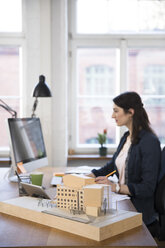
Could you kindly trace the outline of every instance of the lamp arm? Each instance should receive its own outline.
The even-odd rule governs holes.
[[[36,98],[33,105],[32,112],[31,118],[32,116],[32,118],[35,117],[35,111],[37,107],[38,101],[37,96]]]
[[[3,108],[11,114],[13,118],[17,118],[17,112],[14,110],[3,101],[0,99],[0,102],[3,104],[0,104],[0,108],[1,106]]]

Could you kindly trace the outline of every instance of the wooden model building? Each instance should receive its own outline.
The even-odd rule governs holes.
[[[111,191],[110,186],[101,184],[95,184],[95,179],[82,175],[71,174],[69,175],[65,175],[63,178],[63,185],[58,185],[57,188],[57,207],[63,209],[67,209],[65,210],[84,212],[88,215],[97,216],[99,216],[102,207],[103,208],[104,212],[108,206],[109,209],[109,195]],[[105,194],[106,191],[106,196]]]
[[[40,204],[40,199],[28,196],[19,197],[2,202],[0,202],[0,212],[6,214],[41,224],[64,231],[97,241],[101,241],[119,234],[138,226],[142,225],[142,216],[140,213],[121,210],[110,209],[110,210],[106,212],[107,207],[108,209],[112,199],[111,194],[110,186],[101,184],[95,184],[93,178],[91,178],[79,175],[65,175],[63,181],[65,185],[58,185],[56,199],[57,197],[57,206],[51,207],[48,203],[52,200],[46,200],[47,204]],[[70,211],[63,211],[68,210]]]

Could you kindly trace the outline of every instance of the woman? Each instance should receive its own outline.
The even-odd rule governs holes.
[[[114,104],[112,118],[115,119],[117,126],[126,126],[128,130],[121,139],[118,147],[111,161],[106,164],[105,166],[98,170],[94,169],[90,175],[96,178],[96,183],[101,183],[110,184],[113,192],[116,192],[122,194],[126,194],[130,196],[131,200],[138,212],[142,212],[143,220],[153,235],[152,228],[157,227],[156,214],[154,207],[154,194],[157,182],[161,156],[160,142],[152,130],[150,126],[149,120],[140,97],[136,92],[126,92],[121,94],[113,99]],[[119,180],[118,184],[112,182],[105,176],[107,175],[116,169]]]

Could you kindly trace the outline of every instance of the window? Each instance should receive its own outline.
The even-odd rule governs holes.
[[[140,93],[143,98],[144,104],[148,114],[149,114],[150,120],[152,127],[157,134],[161,142],[165,144],[165,135],[164,131],[165,121],[164,115],[165,107],[165,54],[165,48],[142,48],[140,49],[129,49],[128,54],[128,71],[129,69],[128,78],[128,90],[134,90]]]
[[[97,133],[102,131],[109,126],[110,116],[112,98],[115,93],[115,84],[118,84],[116,75],[117,71],[117,67],[118,51],[115,49],[107,49],[101,48],[93,49],[77,48],[77,71],[78,79],[77,102],[78,106],[77,111],[77,115],[79,116],[77,125],[78,137],[79,138],[78,142],[80,145],[89,144],[97,144]],[[115,136],[113,135],[115,130],[112,125],[111,129],[111,133],[108,139],[109,142],[115,142]]]
[[[0,46],[0,86],[1,92],[0,99],[1,99],[9,106],[19,114],[20,110],[20,84],[19,86],[20,77],[19,79],[20,73],[20,48],[15,46],[14,47]],[[8,140],[6,128],[6,124],[5,120],[12,117],[11,116],[7,111],[2,108],[1,107],[0,116],[1,116],[0,121],[1,130],[3,130],[0,135],[1,142],[1,146],[8,146]]]
[[[22,30],[22,0],[1,0],[0,3],[0,32],[21,32]]]
[[[161,142],[165,144],[165,134],[163,130],[165,120],[163,115],[165,103],[165,45],[164,41],[165,35],[165,1],[151,0],[70,0],[69,29],[70,65],[71,71],[70,76],[71,90],[70,109],[71,113],[69,127],[70,137],[69,142],[69,147],[80,153],[97,153],[99,145],[96,138],[98,132],[103,132],[103,128],[107,128],[108,134],[108,145],[109,151],[113,151],[125,129],[116,127],[115,121],[111,118],[112,112],[112,100],[115,95],[127,90],[133,90],[138,92],[142,98],[149,116],[152,127],[157,134]]]
[[[135,32],[156,32],[164,31],[165,27],[165,0],[77,0],[76,9],[76,29],[77,33],[82,34],[86,33],[87,34],[125,33],[128,32],[130,33]]]
[[[20,40],[18,36],[22,30],[22,0],[1,0],[0,3],[0,99],[1,99],[14,110],[16,111],[19,117],[20,111],[20,102],[21,96],[20,85],[22,70],[21,72],[22,64],[21,65],[22,57],[22,48]],[[0,145],[0,149],[3,150],[8,146],[8,139],[6,119],[11,117],[10,113],[9,113],[4,109],[0,106],[0,124],[1,128],[0,139],[1,140]]]

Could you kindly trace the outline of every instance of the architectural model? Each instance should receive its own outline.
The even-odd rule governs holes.
[[[142,216],[140,213],[122,210],[114,209],[111,208],[112,199],[111,194],[111,188],[107,185],[99,184],[95,184],[94,179],[85,176],[72,174],[63,176],[63,185],[58,185],[56,198],[57,200],[57,205],[56,207],[55,202],[48,199],[44,199],[40,200],[39,198],[27,196],[19,197],[5,201],[0,202],[0,212],[9,215],[13,216],[44,225],[64,231],[87,238],[98,241],[102,241],[103,240],[124,232],[136,227],[142,225]]]
[[[99,216],[102,210],[106,213],[106,209],[109,209],[111,205],[111,188],[109,185],[101,184],[95,184],[95,179],[82,175],[72,174],[63,176],[63,185],[57,185],[57,207],[62,209],[69,210],[74,213],[75,212],[84,213],[84,212],[88,215],[95,216]]]

